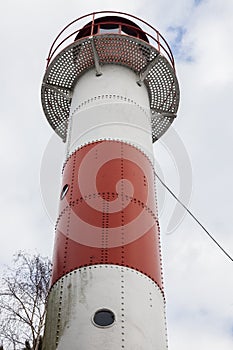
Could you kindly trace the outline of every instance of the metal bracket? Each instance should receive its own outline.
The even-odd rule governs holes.
[[[159,52],[156,57],[150,62],[149,63],[139,74],[139,81],[138,79],[137,83],[140,87],[142,84],[149,72],[154,66],[157,62],[161,56]]]
[[[178,116],[177,115],[171,112],[165,112],[161,111],[161,112],[154,110],[152,110],[152,117],[157,118],[155,117],[164,118],[170,118],[174,119]],[[160,115],[156,116],[158,115],[155,115],[155,113]]]
[[[58,86],[51,84],[46,83],[42,83],[43,87],[44,85],[45,87],[55,91],[60,95],[66,99],[66,100],[70,101],[72,98],[72,91],[66,88],[59,86]],[[68,93],[67,94],[62,92],[60,89],[68,90],[67,91]]]
[[[171,123],[173,122],[173,121],[177,116],[176,114],[169,112],[161,112],[163,111],[159,112],[154,110],[152,110],[151,118],[151,122],[155,121],[156,122],[163,121],[161,120],[166,119]]]
[[[96,76],[100,76],[104,73],[101,72],[101,67],[99,62],[99,58],[96,48],[94,41],[94,38],[93,37],[89,38],[91,39],[92,51],[93,49],[94,60],[96,72]]]

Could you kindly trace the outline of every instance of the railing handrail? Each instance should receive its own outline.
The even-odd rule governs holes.
[[[113,14],[124,15],[137,20],[147,26],[151,29],[156,33],[156,38],[152,35],[139,27],[123,22],[119,21],[114,21],[110,23],[117,24],[120,26],[124,26],[130,29],[135,29],[138,33],[142,33],[151,38],[157,45],[159,53],[162,47],[162,53],[166,53],[167,57],[169,60],[174,70],[175,70],[175,64],[173,55],[169,45],[164,37],[160,33],[160,32],[148,23],[134,15],[128,14],[124,12],[112,11],[99,11],[84,15],[74,20],[64,27],[59,33],[56,37],[51,46],[48,55],[46,68],[47,68],[51,60],[58,49],[64,42],[74,35],[80,32],[84,27],[84,26],[78,29],[67,36],[59,42],[58,41],[61,35],[70,27],[75,23],[83,19],[92,16],[90,27],[90,33],[87,37],[93,36],[97,36],[104,35],[97,32],[97,34],[93,34],[94,28],[95,26],[99,26],[104,24],[108,24],[109,22],[106,21],[95,23],[95,16],[101,14]],[[138,38],[142,41],[144,39]],[[55,46],[57,42],[58,42],[56,48]],[[85,27],[88,28],[87,24]]]

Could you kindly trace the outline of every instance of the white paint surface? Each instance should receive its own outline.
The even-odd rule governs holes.
[[[160,290],[154,282],[146,276],[132,269],[113,265],[96,265],[85,268],[81,268],[65,276],[54,285],[49,297],[48,308],[47,331],[47,336],[44,343],[46,350],[52,350],[56,349],[55,344],[51,346],[51,339],[55,339],[58,333],[58,350],[92,350],[96,349],[107,350],[118,350],[122,349],[133,350],[166,350],[166,337],[164,307],[164,299]],[[103,308],[111,309],[115,313],[116,319],[115,323],[111,326],[107,328],[100,328],[95,326],[92,321],[92,317],[96,311]],[[58,316],[60,306],[60,316]],[[58,319],[57,323],[53,321]],[[60,305],[57,300],[61,301]]]
[[[143,84],[140,88],[137,83],[138,77],[134,72],[127,68],[115,65],[106,65],[101,68],[103,74],[97,77],[94,69],[87,72],[78,80],[74,89],[71,108],[68,135],[68,155],[76,149],[86,143],[102,139],[118,139],[135,144],[142,149],[152,158],[153,153],[151,131],[151,116],[148,93],[146,88]]]

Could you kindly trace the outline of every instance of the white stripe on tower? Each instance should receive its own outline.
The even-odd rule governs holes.
[[[147,90],[144,84],[140,87],[137,83],[138,76],[131,70],[125,67],[111,64],[102,67],[102,75],[97,77],[94,69],[88,71],[80,78],[73,92],[71,108],[70,112],[68,153],[71,154],[73,151],[87,143],[102,139],[108,139],[121,140],[132,144],[138,147],[142,150],[153,160],[153,152],[151,132],[151,116],[149,99]]]

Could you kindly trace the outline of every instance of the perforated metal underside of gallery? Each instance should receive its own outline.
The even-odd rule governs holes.
[[[165,57],[160,54],[158,50],[142,40],[124,35],[111,34],[105,35],[101,34],[90,38],[85,38],[77,41],[68,46],[57,55],[50,64],[47,69],[43,80],[42,89],[42,103],[45,114],[51,126],[62,139],[66,142],[67,129],[72,93],[73,88],[80,76],[89,69],[94,68],[98,65],[100,67],[105,64],[118,64],[132,69],[138,76],[138,84],[146,83],[150,100],[152,133],[152,139],[154,143],[168,128],[175,118],[179,103],[179,88],[176,76],[173,68]]]

